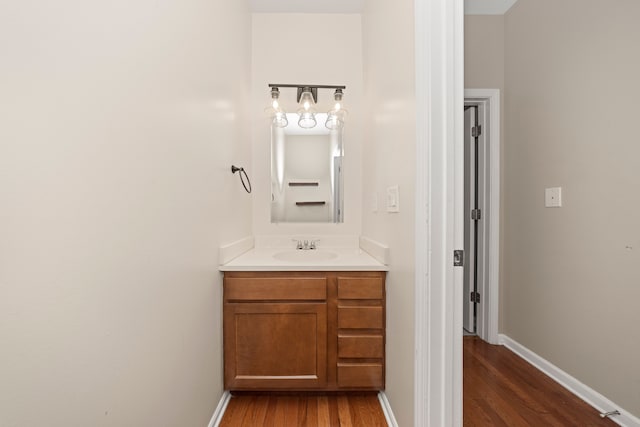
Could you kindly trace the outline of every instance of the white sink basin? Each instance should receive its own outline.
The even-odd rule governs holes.
[[[276,253],[272,256],[276,259],[282,261],[298,263],[312,262],[325,261],[337,258],[338,254],[330,251],[322,250],[291,250]]]

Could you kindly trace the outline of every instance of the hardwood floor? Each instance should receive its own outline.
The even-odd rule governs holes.
[[[533,427],[544,426],[568,427],[617,426],[613,421],[600,418],[597,411],[503,346],[493,346],[475,337],[464,337],[464,369],[463,426]],[[228,405],[220,427],[314,427],[318,426],[343,427],[387,427],[376,393],[334,394],[253,394],[247,393],[235,393]]]
[[[322,394],[257,394],[244,393],[235,395],[231,398],[219,427],[339,427],[388,427],[376,393]]]
[[[510,427],[529,426],[581,426],[617,426],[613,421],[600,418],[597,411],[538,370],[503,346],[493,346],[476,337],[464,337],[463,350],[464,373],[463,426],[506,426]]]

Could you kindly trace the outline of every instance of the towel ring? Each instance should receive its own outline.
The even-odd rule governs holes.
[[[234,165],[232,165],[231,168],[232,173],[234,174],[237,172],[239,172],[240,179],[242,184],[244,188],[247,193],[251,193],[252,189],[249,177],[243,167],[237,167]],[[246,177],[246,181],[245,183],[245,179]]]

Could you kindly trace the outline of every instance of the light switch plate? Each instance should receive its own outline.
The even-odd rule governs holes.
[[[545,188],[545,207],[562,207],[562,187],[554,187],[552,188]]]
[[[387,188],[387,212],[395,213],[399,212],[399,191],[398,186],[392,186]]]

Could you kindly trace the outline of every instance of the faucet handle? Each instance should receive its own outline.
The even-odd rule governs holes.
[[[317,248],[317,243],[321,240],[319,239],[315,239],[310,241],[309,249],[311,249],[313,250]]]
[[[303,249],[303,244],[301,240],[295,239],[290,239],[294,242],[296,242],[296,249],[299,250]]]

